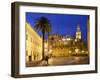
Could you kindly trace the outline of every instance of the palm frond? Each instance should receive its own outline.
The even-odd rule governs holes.
[[[51,24],[49,20],[45,17],[41,16],[43,17],[38,18],[34,27],[36,30],[41,31],[45,31],[43,32],[47,33],[51,31]]]

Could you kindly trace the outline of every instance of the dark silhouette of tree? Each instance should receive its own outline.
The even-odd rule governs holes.
[[[49,20],[45,17],[41,16],[43,17],[39,17],[36,21],[34,28],[38,31],[41,31],[42,33],[42,59],[44,59],[44,44],[45,36],[46,32],[48,34],[50,31],[51,33],[51,24]]]

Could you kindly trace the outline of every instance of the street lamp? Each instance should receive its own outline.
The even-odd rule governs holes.
[[[75,52],[78,53],[79,51],[78,47],[77,49],[76,47]]]
[[[71,53],[73,52],[69,50],[69,53]]]

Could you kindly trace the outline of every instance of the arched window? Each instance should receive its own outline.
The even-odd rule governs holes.
[[[26,50],[26,56],[28,56],[28,50]]]
[[[32,41],[32,36],[31,38],[31,43]]]
[[[28,40],[28,35],[26,33],[26,40]]]

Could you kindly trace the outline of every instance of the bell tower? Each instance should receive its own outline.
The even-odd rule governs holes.
[[[77,40],[81,39],[81,33],[79,23],[77,26],[76,37],[76,39],[79,39]]]

